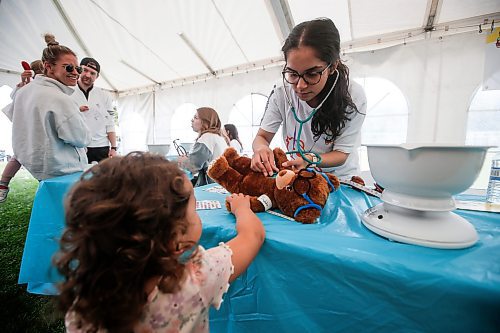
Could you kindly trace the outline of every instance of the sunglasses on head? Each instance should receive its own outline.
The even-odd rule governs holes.
[[[67,65],[63,65],[63,66],[68,73],[72,73],[74,69],[75,70],[76,68],[77,73],[80,74],[82,73],[82,67],[78,66],[75,67],[75,66],[69,64]]]

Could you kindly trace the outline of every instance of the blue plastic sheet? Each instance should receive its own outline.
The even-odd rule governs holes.
[[[463,211],[455,211],[474,225],[479,235],[479,242],[471,248],[459,250],[442,250],[392,242],[372,233],[362,225],[360,215],[380,200],[343,186],[330,197],[318,224],[305,225],[265,213],[258,214],[266,228],[266,240],[259,254],[246,272],[232,284],[219,311],[211,310],[210,315],[211,332],[380,332],[394,331],[415,332],[495,332],[500,326],[500,214]],[[36,195],[18,283],[27,283],[30,292],[50,294],[54,292],[52,284],[61,278],[50,267],[50,258],[57,249],[57,240],[63,228],[63,195],[79,175],[73,175],[42,181]],[[236,235],[234,217],[224,209],[198,211],[204,224],[201,244],[208,248],[230,239]],[[224,195],[205,191],[211,185],[194,190],[198,200],[216,199],[223,203]]]

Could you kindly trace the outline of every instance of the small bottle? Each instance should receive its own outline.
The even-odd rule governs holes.
[[[486,202],[494,204],[500,204],[500,153],[497,153],[493,158],[491,168],[489,180],[488,184]]]

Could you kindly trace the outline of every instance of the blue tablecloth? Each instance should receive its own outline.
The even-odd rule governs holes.
[[[498,332],[500,325],[500,214],[465,211],[455,211],[474,225],[479,235],[479,242],[469,249],[457,250],[434,249],[388,241],[372,233],[362,225],[360,217],[363,211],[381,201],[344,186],[331,196],[318,224],[305,225],[283,219],[267,213],[258,214],[266,227],[266,240],[260,252],[245,274],[232,283],[219,311],[211,310],[210,315],[211,332],[364,332],[368,331],[443,332]],[[79,175],[70,175],[41,182],[35,199],[22,262],[19,283],[28,283],[28,292],[49,294],[54,293],[53,283],[61,279],[51,268],[51,256],[58,249],[57,240],[63,228],[63,196]],[[199,211],[203,224],[202,245],[208,248],[235,236],[234,217],[223,209]],[[214,199],[224,202],[224,195],[205,191],[210,185],[195,190],[197,200]]]

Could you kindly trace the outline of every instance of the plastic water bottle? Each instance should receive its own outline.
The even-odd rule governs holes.
[[[489,203],[500,204],[500,153],[497,153],[493,158],[488,185],[487,192],[487,196],[486,201]]]

